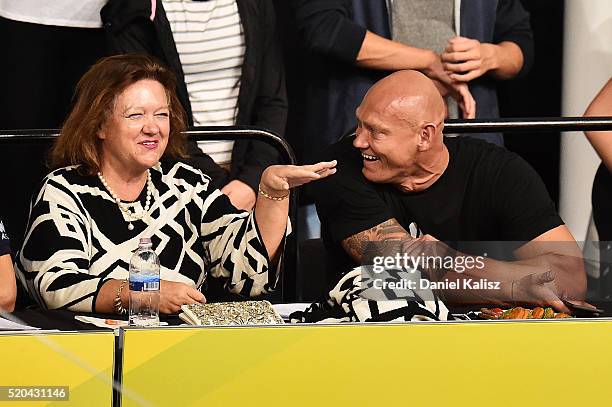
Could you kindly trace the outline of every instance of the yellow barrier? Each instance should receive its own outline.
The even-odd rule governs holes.
[[[219,406],[245,405],[288,406],[316,406],[339,405],[372,406],[400,405],[421,406],[493,406],[540,406],[611,405],[612,387],[606,384],[612,373],[612,320],[569,321],[422,323],[390,325],[296,326],[267,327],[124,329],[123,385],[130,392],[155,405],[189,406],[194,405]],[[139,405],[124,393],[121,406]]]
[[[33,405],[38,406],[110,406],[112,402],[112,383],[114,352],[114,336],[112,332],[84,332],[72,333],[0,334],[0,405],[21,406]],[[62,393],[64,401],[43,401],[47,395],[58,400],[62,400]]]

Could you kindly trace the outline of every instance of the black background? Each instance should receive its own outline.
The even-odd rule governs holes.
[[[555,0],[522,0],[523,7],[530,13],[535,45],[535,62],[529,74],[523,78],[503,83],[499,88],[500,112],[502,117],[561,117],[561,109],[563,53],[564,1]],[[505,141],[507,148],[517,153],[527,160],[542,177],[553,201],[558,205],[559,189],[560,133],[539,133],[528,133],[506,134]]]

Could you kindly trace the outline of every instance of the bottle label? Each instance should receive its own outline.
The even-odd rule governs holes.
[[[135,280],[131,279],[129,282],[129,289],[132,291],[158,291],[160,288],[160,281],[158,277],[150,277],[148,278],[143,278]]]
[[[148,282],[144,282],[143,285],[143,291],[159,291],[160,287],[160,283],[158,279],[157,281]]]

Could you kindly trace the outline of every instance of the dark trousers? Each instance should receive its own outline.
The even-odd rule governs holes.
[[[27,23],[0,18],[1,53],[4,57],[0,67],[0,112],[0,129],[59,128],[70,110],[71,100],[76,84],[85,71],[105,53],[104,33],[102,29],[63,27]]]

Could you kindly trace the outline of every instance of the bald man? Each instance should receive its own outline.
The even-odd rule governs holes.
[[[504,149],[477,139],[443,137],[444,103],[431,80],[417,71],[399,71],[377,82],[368,92],[356,112],[358,127],[354,136],[343,139],[328,150],[326,159],[338,159],[337,174],[319,183],[315,189],[317,210],[321,219],[324,242],[335,260],[330,282],[352,266],[366,262],[365,251],[380,250],[379,255],[394,255],[385,251],[385,242],[400,243],[400,254],[464,256],[462,242],[502,241],[517,261],[503,262],[483,256],[481,262],[457,270],[451,263],[428,277],[446,283],[440,286],[449,302],[508,303],[527,303],[553,306],[559,310],[567,310],[560,299],[584,300],[586,279],[580,250],[558,214],[539,176],[523,159]],[[487,282],[480,285],[464,285],[468,279]],[[449,244],[431,243],[439,240]]]

